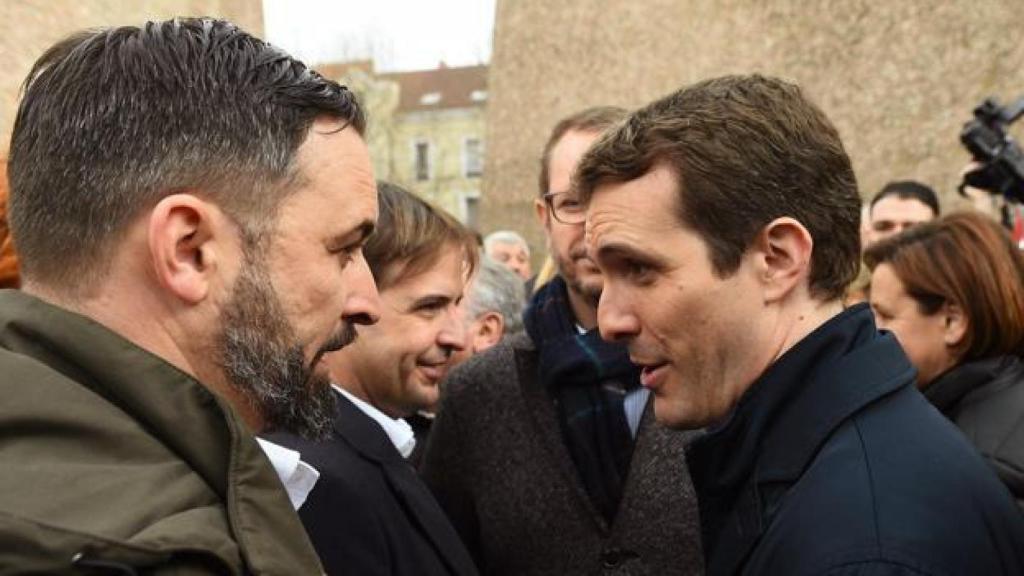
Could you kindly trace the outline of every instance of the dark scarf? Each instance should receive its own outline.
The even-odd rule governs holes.
[[[625,346],[604,342],[596,328],[581,335],[577,330],[564,280],[557,276],[537,292],[524,315],[525,328],[539,351],[539,379],[555,403],[561,428],[571,456],[586,489],[595,505],[610,524],[613,520],[622,494],[634,443],[625,415],[624,400],[627,392],[639,387],[639,369],[630,362]]]

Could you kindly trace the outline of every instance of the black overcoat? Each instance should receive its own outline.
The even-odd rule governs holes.
[[[266,435],[269,440],[298,451],[302,459],[319,471],[321,477],[298,512],[329,576],[341,574],[408,576],[446,575],[465,576],[477,574],[471,558],[440,508],[411,465],[401,456],[380,426],[344,396],[339,394],[332,438],[325,442],[312,442],[290,434],[278,433]]]

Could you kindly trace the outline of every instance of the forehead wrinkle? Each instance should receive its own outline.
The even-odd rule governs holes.
[[[598,197],[597,201],[592,201],[585,225],[585,240],[592,257],[607,242],[610,235],[616,243],[635,243],[647,236],[672,233],[681,227],[673,211],[657,210],[655,206],[647,206],[645,210],[632,205],[627,201],[633,197],[614,190],[611,194],[620,194],[623,199],[602,199]]]
[[[623,204],[612,201],[606,201],[607,205],[603,205],[599,202],[591,203],[591,209],[588,213],[585,225],[585,243],[588,254],[592,259],[599,255],[603,245],[611,241],[619,242],[623,240],[627,240],[632,236],[628,210]],[[612,239],[608,240],[611,234]]]

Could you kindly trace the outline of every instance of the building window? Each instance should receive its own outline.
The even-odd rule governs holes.
[[[464,175],[468,178],[480,177],[482,175],[483,163],[483,159],[482,142],[477,138],[467,138],[464,142]]]
[[[463,204],[463,223],[472,230],[479,230],[479,216],[480,200],[479,193],[472,193],[462,196]]]
[[[416,181],[425,181],[430,179],[430,147],[428,142],[424,141],[417,141],[415,144],[415,164],[414,169]]]
[[[432,92],[424,94],[420,97],[420,105],[436,105],[441,101],[442,95],[440,92]]]

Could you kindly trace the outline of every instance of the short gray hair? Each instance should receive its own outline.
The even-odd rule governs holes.
[[[497,244],[509,244],[522,246],[528,257],[530,254],[530,248],[526,241],[521,235],[514,231],[508,230],[501,230],[489,234],[484,240],[484,251],[489,256],[493,247]]]
[[[502,315],[505,325],[504,336],[514,335],[524,331],[522,312],[525,306],[525,290],[522,280],[514,273],[490,257],[483,254],[477,274],[473,280],[467,300],[467,320],[474,320],[486,312],[496,312]]]

